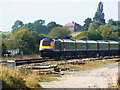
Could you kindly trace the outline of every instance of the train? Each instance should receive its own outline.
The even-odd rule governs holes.
[[[41,57],[46,58],[44,57],[53,58],[65,58],[69,57],[74,58],[88,58],[93,57],[91,58],[97,57],[114,56],[120,56],[120,41],[112,41],[96,40],[83,40],[67,39],[59,39],[49,38],[45,38],[40,41],[40,45],[39,49]]]

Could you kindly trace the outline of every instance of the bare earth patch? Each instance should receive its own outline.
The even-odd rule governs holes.
[[[117,86],[118,70],[118,63],[110,63],[112,64],[107,64],[95,69],[90,70],[86,71],[75,71],[69,72],[69,71],[67,72],[66,70],[66,73],[70,73],[69,75],[61,76],[63,77],[59,77],[57,78],[61,81],[59,81],[43,82],[39,84],[44,88],[105,88]]]

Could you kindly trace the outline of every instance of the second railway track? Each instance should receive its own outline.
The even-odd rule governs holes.
[[[36,59],[31,59],[17,60],[12,60],[16,63],[16,67],[17,66],[25,64],[37,63],[41,63],[49,61],[56,61],[56,59],[49,59],[40,58]],[[98,57],[100,58],[82,58],[78,59],[68,58],[66,60],[64,59],[65,60],[57,59],[57,61],[66,61],[71,60],[84,61],[89,61],[100,60],[107,59],[115,61],[119,61],[118,62],[120,61],[120,57],[102,57],[104,58]],[[0,63],[5,64],[8,62],[6,61],[1,61]]]
[[[25,64],[38,63],[40,63],[48,61],[48,59],[45,59],[40,58],[36,59],[30,59],[18,60],[11,60],[14,61],[16,63],[16,67],[17,66]],[[7,61],[1,61],[0,63],[5,64],[7,64],[8,59]],[[9,61],[11,61],[10,59]]]

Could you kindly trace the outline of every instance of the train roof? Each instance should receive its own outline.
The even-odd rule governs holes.
[[[98,43],[111,43],[116,44],[120,42],[117,41],[107,41],[101,40],[97,40]]]
[[[120,43],[120,41],[110,41],[100,40],[94,41],[96,40],[79,40],[73,39],[75,40],[71,39],[57,39],[49,38],[45,38],[41,40],[48,41],[54,41],[67,42],[73,42],[73,43],[77,42],[77,43],[81,42],[82,43],[87,43],[85,42],[90,43],[114,43],[115,44]]]
[[[55,41],[66,42],[75,42],[75,40],[69,39],[52,39]]]
[[[86,43],[86,41],[84,40],[75,40],[78,44],[79,42],[82,43]]]
[[[108,41],[109,43],[118,44],[120,42],[114,41]]]
[[[108,43],[108,41],[101,40],[97,40],[98,43]]]
[[[75,40],[69,39],[61,39],[65,42],[71,42],[75,43]]]
[[[91,40],[86,40],[87,43],[97,43],[97,41]]]

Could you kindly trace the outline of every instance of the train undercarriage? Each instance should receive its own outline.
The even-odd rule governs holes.
[[[113,56],[120,56],[120,51],[118,50],[101,50],[97,51],[95,50],[91,50],[87,51],[83,50],[84,51],[41,51],[41,57],[42,57],[46,58],[44,57],[52,58],[64,58],[62,59],[70,58],[74,58],[72,59],[77,58],[93,58],[98,57]]]

